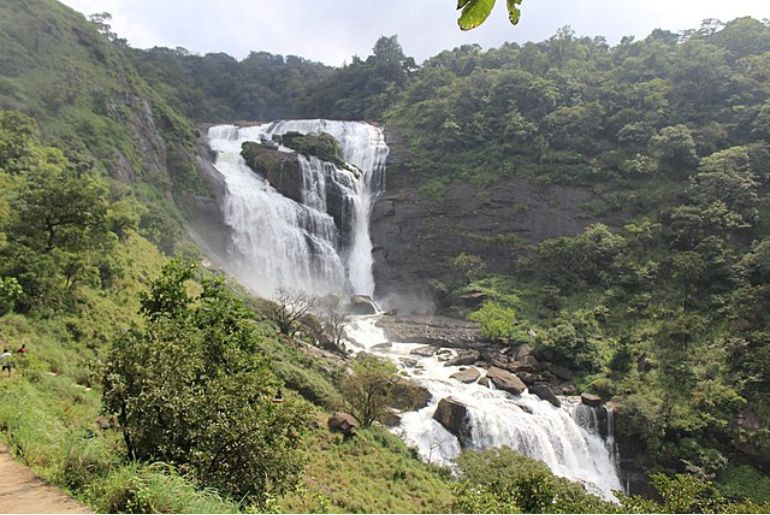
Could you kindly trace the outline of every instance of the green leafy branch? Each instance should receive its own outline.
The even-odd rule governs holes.
[[[494,7],[496,0],[458,0],[457,9],[462,11],[458,20],[458,24],[462,30],[470,30],[475,28],[482,24],[489,16]],[[519,22],[521,14],[520,5],[523,0],[506,0],[509,17],[510,22],[515,25]]]

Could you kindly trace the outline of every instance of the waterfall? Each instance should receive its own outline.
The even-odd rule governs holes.
[[[330,293],[350,293],[372,296],[374,292],[372,245],[369,235],[369,223],[372,206],[384,186],[384,171],[388,150],[381,131],[367,123],[323,120],[290,120],[246,127],[223,125],[211,127],[208,133],[209,146],[216,154],[214,166],[223,175],[226,185],[226,196],[223,207],[225,223],[230,229],[227,260],[229,269],[244,285],[257,294],[270,297],[280,288],[296,289],[308,294],[320,296]],[[248,167],[240,155],[242,142],[258,142],[293,131],[305,134],[326,132],[339,142],[343,158],[352,168],[343,169],[312,156],[297,156],[301,174],[301,199],[291,199],[283,195],[266,180]],[[281,147],[279,151],[292,152],[289,148]]]
[[[596,410],[605,408],[592,408],[570,398],[561,398],[562,406],[556,407],[534,395],[525,392],[518,396],[474,383],[466,385],[449,377],[461,367],[446,366],[435,357],[422,357],[410,354],[411,350],[423,344],[393,343],[386,349],[376,344],[388,341],[384,333],[376,324],[376,317],[361,317],[355,319],[348,328],[348,335],[360,348],[393,360],[407,375],[430,391],[432,399],[428,406],[418,411],[403,413],[398,431],[409,444],[417,448],[422,458],[438,464],[451,465],[454,458],[465,448],[480,449],[508,446],[528,456],[544,461],[555,474],[584,484],[589,491],[609,500],[615,499],[612,492],[622,490],[613,452],[601,435]],[[433,418],[438,402],[450,396],[467,406],[471,437],[469,442],[462,442]],[[416,366],[406,366],[401,357],[417,361]]]
[[[227,266],[240,282],[259,295],[271,296],[280,288],[299,289],[307,294],[350,293],[373,296],[374,290],[372,247],[369,232],[371,209],[384,184],[384,173],[388,150],[381,130],[365,123],[322,120],[289,120],[248,127],[225,125],[212,127],[208,134],[210,148],[217,153],[214,165],[225,178],[226,192],[223,208],[226,225],[230,228]],[[464,447],[479,449],[507,446],[545,462],[555,474],[583,483],[589,490],[607,499],[614,499],[612,492],[621,489],[617,469],[611,414],[564,397],[560,408],[524,391],[519,397],[474,383],[466,385],[448,377],[460,367],[446,367],[438,358],[409,355],[418,344],[394,343],[386,349],[374,346],[388,340],[376,324],[376,317],[355,317],[348,327],[348,337],[359,347],[397,362],[403,372],[430,391],[433,401],[422,410],[403,413],[398,431],[428,461],[450,465]],[[287,196],[247,166],[240,154],[242,142],[268,140],[294,130],[303,134],[326,132],[338,140],[347,167],[340,167],[311,156],[296,156],[300,172],[299,193]],[[452,396],[467,407],[470,438],[462,443],[433,418],[439,400]],[[406,366],[402,358],[408,357],[412,366]],[[278,152],[294,152],[280,146]]]

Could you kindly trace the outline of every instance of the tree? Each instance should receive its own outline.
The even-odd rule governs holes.
[[[506,307],[494,301],[486,301],[479,310],[472,313],[469,318],[480,323],[482,330],[486,336],[497,342],[508,343],[524,337],[524,330],[519,326],[516,316],[516,310],[511,307]]]
[[[339,309],[338,305],[329,305],[323,315],[322,321],[325,335],[329,338],[329,342],[334,350],[342,353],[346,353],[344,342],[346,331],[346,327],[350,317]]]
[[[452,266],[462,277],[466,285],[469,284],[475,280],[479,279],[485,268],[485,265],[482,258],[476,255],[463,252],[457,256],[452,261]]]
[[[670,169],[687,171],[688,168],[696,166],[698,161],[695,142],[688,127],[680,124],[675,126],[665,127],[653,139],[653,144],[661,164]]]
[[[376,421],[380,421],[388,412],[388,407],[392,397],[392,392],[395,382],[397,369],[391,362],[366,353],[359,353],[352,362],[348,373],[341,379],[339,387],[353,414],[363,427],[368,427]]]
[[[103,408],[106,413],[117,415],[130,459],[161,461],[189,468],[200,481],[239,499],[264,502],[268,494],[280,494],[296,486],[302,468],[298,450],[309,414],[305,405],[290,395],[280,403],[272,402],[280,385],[272,373],[268,361],[257,353],[263,334],[254,321],[254,315],[218,280],[204,280],[199,296],[189,297],[185,285],[192,275],[192,266],[172,260],[141,301],[146,326],[142,329],[135,327],[116,339],[108,358],[103,383]]]
[[[293,338],[296,333],[299,329],[301,319],[307,315],[316,304],[316,300],[302,292],[280,289],[277,293],[269,307],[269,316],[277,326],[280,332],[285,335]]]
[[[751,169],[751,160],[748,147],[732,147],[712,154],[702,159],[697,174],[692,177],[688,192],[696,203],[705,206],[721,201],[732,211],[740,215],[745,223],[750,224],[756,221],[758,214],[757,206],[759,201],[757,190],[759,185]]]

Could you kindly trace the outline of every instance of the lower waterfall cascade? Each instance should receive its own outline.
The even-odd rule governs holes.
[[[417,411],[403,413],[397,430],[408,444],[416,447],[424,460],[443,465],[451,465],[452,461],[463,450],[458,439],[432,417],[440,400],[451,396],[464,404],[468,409],[471,434],[471,448],[478,450],[503,446],[508,446],[530,457],[544,461],[555,474],[584,484],[589,491],[607,500],[616,500],[613,492],[623,490],[618,473],[618,454],[613,438],[611,410],[607,411],[607,428],[599,427],[598,407],[588,406],[575,399],[561,397],[562,407],[558,408],[527,391],[518,396],[474,383],[465,384],[448,377],[461,369],[457,366],[446,366],[435,357],[420,357],[409,352],[425,344],[401,343],[382,344],[388,341],[384,331],[376,326],[377,316],[355,317],[348,328],[348,335],[359,351],[365,351],[390,359],[413,380],[428,389],[432,396],[429,405]],[[406,366],[401,358],[418,361],[415,366]],[[602,438],[602,430],[607,434],[607,439]]]
[[[229,232],[228,270],[245,286],[258,295],[270,297],[283,287],[314,296],[344,293],[374,296],[372,245],[369,231],[371,207],[384,188],[385,165],[389,151],[381,130],[363,122],[319,120],[288,120],[244,127],[221,125],[209,128],[208,143],[216,155],[214,167],[223,175],[227,190],[222,209]],[[471,436],[465,447],[480,449],[507,446],[546,463],[555,474],[583,483],[590,492],[614,501],[613,491],[623,490],[618,475],[618,455],[613,436],[612,411],[601,420],[595,408],[563,396],[560,409],[526,391],[518,396],[474,383],[465,384],[448,377],[460,367],[446,366],[435,357],[410,356],[410,351],[423,344],[390,342],[376,323],[378,315],[352,317],[345,332],[356,350],[370,352],[394,361],[402,371],[433,394],[429,405],[417,411],[402,413],[400,426],[396,429],[407,443],[417,448],[423,460],[449,466],[462,449],[459,439],[432,418],[439,400],[451,396],[467,406]],[[339,142],[343,159],[361,173],[310,157],[296,156],[302,173],[301,202],[282,195],[267,180],[249,168],[240,154],[242,142],[266,140],[293,131],[304,134],[326,132]],[[342,239],[340,226],[328,212],[329,189],[343,193],[350,236]],[[408,357],[418,365],[406,366],[401,358]],[[277,151],[294,152],[282,146]]]

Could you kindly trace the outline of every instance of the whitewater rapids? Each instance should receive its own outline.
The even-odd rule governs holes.
[[[600,434],[595,408],[584,405],[577,400],[561,397],[562,407],[558,408],[534,395],[525,392],[518,396],[474,383],[468,385],[449,377],[461,367],[444,365],[436,356],[426,357],[410,354],[411,350],[425,345],[421,344],[389,342],[383,330],[376,325],[377,316],[354,317],[348,326],[346,334],[359,351],[366,351],[390,359],[413,380],[428,389],[432,395],[429,405],[420,410],[402,413],[400,426],[396,430],[409,445],[416,447],[424,460],[448,466],[463,451],[457,438],[432,417],[440,400],[451,396],[467,406],[471,431],[471,449],[481,449],[508,446],[530,457],[544,461],[554,474],[582,483],[591,492],[608,500],[616,500],[613,491],[623,491],[617,469],[617,455],[610,427],[606,442]],[[416,366],[407,366],[402,359],[417,361]]]

